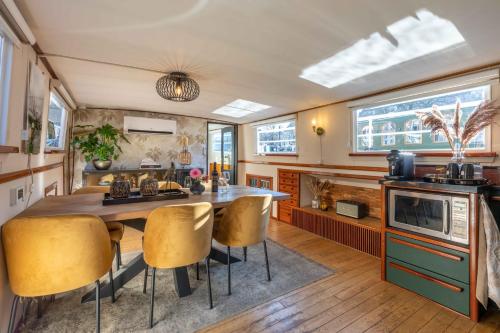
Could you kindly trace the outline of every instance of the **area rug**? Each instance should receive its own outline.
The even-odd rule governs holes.
[[[212,260],[211,271],[214,308],[209,310],[205,267],[200,263],[200,281],[196,280],[196,273],[194,267],[189,268],[190,281],[193,291],[192,295],[182,298],[177,296],[173,282],[173,273],[169,270],[158,270],[155,291],[154,332],[193,332],[203,327],[213,324],[320,279],[333,274],[334,271],[308,259],[297,253],[268,240],[268,249],[272,280],[267,282],[263,245],[248,247],[248,261],[231,264],[232,288],[232,296],[227,296],[227,266]],[[108,297],[101,301],[101,331],[106,332],[134,332],[149,331],[148,326],[150,291],[150,283],[148,283],[148,294],[142,294],[143,274],[139,274],[124,287],[117,291],[118,299],[113,305]],[[27,332],[91,332],[95,330],[95,302],[80,304],[80,298],[87,291],[82,289],[59,297],[45,309],[42,318],[37,319],[35,315],[30,315],[20,331]],[[241,258],[243,254],[241,249],[231,249],[231,255]],[[129,254],[124,257],[124,261],[133,257]]]

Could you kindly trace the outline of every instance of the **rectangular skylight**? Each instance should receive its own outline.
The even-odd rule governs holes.
[[[239,118],[267,109],[271,108],[271,106],[266,105],[242,99],[238,99],[226,105],[219,108],[212,112],[213,113],[235,118]]]
[[[329,88],[335,87],[367,75],[380,71],[401,63],[443,50],[466,41],[453,23],[434,14],[428,10],[423,9],[416,12],[417,17],[411,16],[406,17],[388,26],[386,31],[387,37],[378,32],[373,33],[366,39],[359,40],[350,47],[339,52],[332,56],[304,69],[299,77]]]

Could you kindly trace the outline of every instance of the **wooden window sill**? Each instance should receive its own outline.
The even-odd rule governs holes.
[[[416,157],[451,157],[454,155],[450,152],[413,152]],[[465,152],[465,157],[497,157],[497,152]],[[378,156],[385,157],[390,152],[358,152],[354,153],[349,153],[349,155],[354,157],[359,156]]]
[[[64,150],[47,150],[43,153],[46,154],[64,154],[67,152]]]
[[[0,153],[19,153],[19,147],[13,146],[6,146],[0,145]]]

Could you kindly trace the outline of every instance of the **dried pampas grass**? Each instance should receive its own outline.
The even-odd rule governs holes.
[[[315,177],[313,177],[313,179],[308,182],[307,185],[314,197],[320,197],[324,195],[330,188],[332,184],[327,180],[323,181]]]
[[[472,139],[476,135],[484,128],[494,123],[494,118],[497,113],[500,109],[500,105],[495,105],[495,101],[488,101],[480,104],[476,109],[470,116],[465,124],[462,132],[460,137],[463,146],[466,146]]]
[[[422,121],[423,126],[430,128],[432,134],[438,133],[440,132],[444,134],[452,150],[456,149],[455,148],[453,143],[457,138],[461,144],[461,149],[464,149],[469,142],[482,130],[489,125],[493,124],[495,116],[500,109],[500,105],[495,105],[495,101],[485,101],[476,107],[472,114],[469,117],[462,130],[460,125],[462,114],[460,102],[457,102],[453,117],[453,121],[450,129],[447,124],[444,115],[438,110],[437,106],[433,106],[431,111],[417,112],[417,115]]]

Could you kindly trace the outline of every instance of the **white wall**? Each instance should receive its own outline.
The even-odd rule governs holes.
[[[36,61],[36,54],[31,47],[24,45],[20,48],[14,48],[13,63],[9,104],[7,141],[5,145],[21,147],[21,131],[23,127],[23,118],[27,73],[29,60]],[[0,226],[8,220],[23,210],[25,206],[21,205],[9,207],[9,190],[21,186],[28,188],[31,182],[29,176],[9,182],[0,185]],[[0,248],[0,331],[6,331],[12,297],[8,282],[2,247]],[[32,204],[44,196],[44,188],[57,180],[59,193],[63,188],[63,168],[59,168],[35,174],[33,192],[30,202]],[[0,154],[0,173],[7,173],[27,168],[28,159],[27,155],[20,153],[18,154]],[[41,63],[37,63],[44,73],[46,91],[44,105],[41,152],[43,152],[47,126],[46,122],[49,102],[49,75]],[[33,155],[31,161],[32,167],[36,167],[60,162],[64,159],[62,154],[41,154]]]
[[[298,113],[296,126],[298,157],[284,157],[262,156],[256,155],[256,140],[255,129],[249,124],[239,126],[239,133],[238,160],[251,161],[319,164],[321,160],[319,139],[312,129],[311,123],[313,118],[317,120],[317,125],[325,128],[325,133],[322,138],[323,142],[323,164],[361,166],[388,166],[385,157],[373,157],[349,156],[351,149],[350,145],[351,139],[351,111],[347,106],[343,103]],[[348,173],[374,175],[384,175],[379,172],[341,170],[331,169],[303,168],[245,163],[239,163],[238,176],[239,184],[244,184],[246,173],[269,176],[274,177],[274,189],[277,190],[278,181],[277,168],[315,170],[339,173]],[[500,154],[500,115],[496,119],[497,125],[493,125],[491,139],[492,150]],[[337,178],[335,182],[348,185],[380,188],[376,181],[360,181]],[[416,158],[416,164],[444,164],[449,160],[445,158]],[[477,158],[473,160],[486,165],[500,165],[498,158]],[[500,98],[500,88],[498,82],[492,86],[492,99]]]

